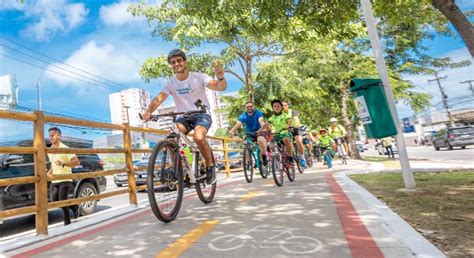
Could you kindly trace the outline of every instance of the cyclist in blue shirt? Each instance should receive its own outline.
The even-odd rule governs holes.
[[[263,114],[260,110],[254,109],[254,104],[250,101],[245,104],[246,111],[242,113],[239,117],[237,122],[233,128],[228,132],[232,137],[235,136],[235,133],[243,124],[247,133],[255,133],[255,136],[252,136],[252,140],[257,142],[259,146],[260,150],[262,154],[262,160],[264,165],[267,165],[268,161],[266,153],[267,153],[267,140],[261,135],[262,131],[266,130],[266,125],[263,118]]]

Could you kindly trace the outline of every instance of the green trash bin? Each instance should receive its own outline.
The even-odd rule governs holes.
[[[356,78],[351,80],[350,86],[350,90],[358,112],[359,117],[363,124],[368,137],[373,138],[381,138],[396,135],[397,131],[396,127],[393,121],[381,80],[379,79],[370,79]]]

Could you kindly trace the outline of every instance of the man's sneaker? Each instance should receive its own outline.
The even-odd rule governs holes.
[[[263,166],[267,166],[268,164],[268,160],[266,155],[264,155],[266,154],[262,155],[262,160]]]
[[[301,166],[305,168],[307,164],[305,159],[301,159],[300,162]]]
[[[212,167],[208,167],[206,171],[207,173],[206,179],[206,183],[210,185],[211,184],[213,184],[216,180],[216,171],[215,166],[210,166]]]

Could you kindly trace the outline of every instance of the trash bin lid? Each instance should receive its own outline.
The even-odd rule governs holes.
[[[350,89],[351,91],[355,91],[361,88],[365,88],[371,86],[378,86],[382,84],[382,82],[380,79],[370,78],[355,78],[351,80],[350,85]]]

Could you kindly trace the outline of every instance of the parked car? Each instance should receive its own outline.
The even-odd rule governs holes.
[[[365,152],[363,151],[368,150],[367,146],[362,142],[360,141],[356,141],[356,148],[357,148],[359,152]]]
[[[464,126],[462,127],[456,127],[445,129],[439,130],[434,136],[433,141],[433,145],[434,149],[438,151],[441,148],[447,148],[451,150],[455,147],[459,147],[464,148],[469,145],[474,145],[474,127],[470,126]]]
[[[136,185],[146,185],[147,183],[147,171],[149,160],[147,159],[142,159],[134,164],[134,170]],[[126,184],[128,184],[128,177],[127,173],[117,173],[119,174],[114,174],[113,179],[114,177],[114,183],[115,183],[117,187],[121,187]],[[155,163],[156,169],[156,173],[158,173],[159,172],[161,168],[159,163]],[[159,181],[159,176],[155,177],[155,181]],[[170,162],[169,156],[166,162]],[[125,164],[122,168],[126,168]]]
[[[0,155],[0,179],[4,179],[16,177],[34,176],[34,163],[33,154],[11,154],[5,153]],[[35,205],[35,184],[17,184],[15,185],[0,186],[0,202],[3,206],[3,210]],[[69,193],[69,198],[83,197],[97,194],[106,190],[106,179],[103,175],[98,177],[79,179],[73,179],[74,191]],[[103,170],[103,163],[100,159],[97,154],[92,154],[82,155],[77,155],[81,165],[72,169],[72,173],[81,173],[99,170]],[[97,200],[80,203],[79,210],[80,215],[87,215],[94,212],[97,204]],[[21,140],[3,143],[0,143],[0,146],[6,146],[29,147],[33,146],[33,140]],[[80,147],[74,142],[70,142],[62,141],[70,147]],[[47,169],[50,169],[50,162],[46,155]],[[50,194],[48,194],[48,201]]]

